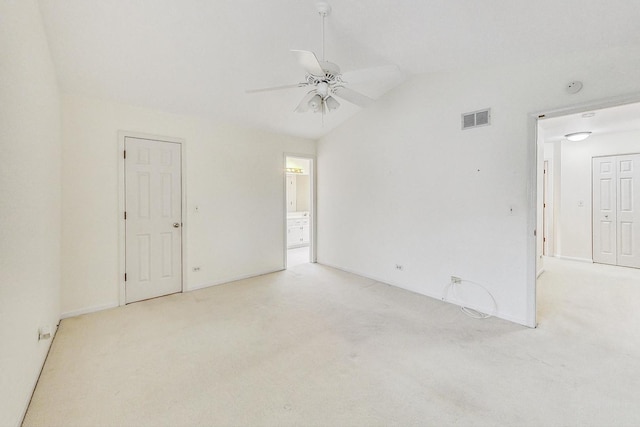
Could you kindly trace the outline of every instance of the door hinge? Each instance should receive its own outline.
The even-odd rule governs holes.
[[[126,274],[125,272],[124,277],[125,283],[127,280],[127,272]]]
[[[123,153],[123,158],[126,159],[126,150],[124,150]]]
[[[127,214],[125,210],[124,215],[124,220],[128,219],[127,218]]]

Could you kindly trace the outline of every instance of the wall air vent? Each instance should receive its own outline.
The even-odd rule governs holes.
[[[491,116],[490,112],[490,108],[476,111],[462,114],[462,129],[468,129],[483,126],[490,125],[490,120]]]

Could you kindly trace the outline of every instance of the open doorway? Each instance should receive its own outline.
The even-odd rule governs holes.
[[[564,113],[554,113],[539,117],[537,124],[538,144],[538,229],[536,257],[540,279],[547,286],[556,287],[557,283],[548,283],[562,277],[562,286],[570,282],[581,283],[579,277],[568,277],[566,271],[589,268],[609,275],[599,279],[599,287],[577,286],[573,291],[576,298],[589,297],[596,301],[614,288],[618,277],[636,273],[621,266],[640,268],[640,262],[630,266],[631,252],[640,250],[640,203],[630,199],[640,199],[640,174],[630,178],[630,169],[640,169],[640,144],[640,102],[623,102],[595,107],[576,108]],[[547,308],[538,306],[538,314],[543,313],[551,307],[560,309],[562,305],[547,298]],[[618,257],[611,256],[610,262],[598,254],[604,251],[618,253]],[[583,131],[585,138],[579,140],[569,136]],[[620,254],[626,255],[625,263],[619,262]],[[625,208],[624,216],[616,213]],[[587,296],[588,291],[600,294]],[[611,174],[618,176],[609,180]],[[635,213],[628,211],[633,206]],[[603,205],[608,211],[603,213]]]
[[[286,233],[286,254],[285,261],[287,269],[303,264],[313,262],[314,199],[314,162],[313,158],[301,156],[287,155],[285,159],[285,167]]]
[[[542,218],[540,254],[578,261],[617,264],[612,262],[601,262],[595,253],[604,242],[600,232],[607,226],[607,246],[614,252],[618,249],[623,254],[640,247],[640,221],[634,209],[639,203],[634,200],[640,185],[640,178],[634,171],[640,149],[640,102],[546,118],[538,119],[538,131],[541,157],[540,161],[542,177],[539,181],[539,200],[542,204],[538,211]],[[598,215],[603,205],[611,211],[602,215],[607,221],[598,221]],[[575,139],[570,135],[583,132],[583,139]],[[603,176],[604,166],[612,170]],[[607,200],[598,202],[600,198],[607,196]],[[636,233],[627,232],[630,226]]]

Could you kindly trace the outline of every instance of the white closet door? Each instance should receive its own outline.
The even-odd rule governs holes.
[[[616,200],[617,196],[616,187],[616,159],[613,157],[599,157],[593,159],[593,200],[592,204],[593,208],[593,261],[598,263],[611,264],[615,265],[617,263]]]
[[[181,144],[126,137],[125,142],[126,155],[125,164],[126,222],[126,303],[142,300],[182,291],[182,278],[181,233],[182,221],[181,168]]]
[[[621,156],[616,158],[617,174],[617,264],[621,266],[640,268],[640,154],[635,155]]]

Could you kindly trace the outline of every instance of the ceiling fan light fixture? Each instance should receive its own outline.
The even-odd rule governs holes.
[[[566,134],[565,137],[566,138],[570,141],[571,141],[575,142],[584,140],[588,138],[592,133],[593,132],[587,131],[583,131],[581,132],[577,132]]]
[[[340,103],[334,98],[330,96],[328,96],[325,100],[326,105],[329,111],[330,110],[335,110],[339,108],[340,107]]]
[[[323,81],[319,83],[318,82],[316,89],[319,95],[323,97],[325,97],[328,95],[329,91],[329,86],[327,82]]]
[[[320,95],[316,94],[309,100],[308,105],[310,109],[314,112],[319,112],[322,105],[322,98]]]

